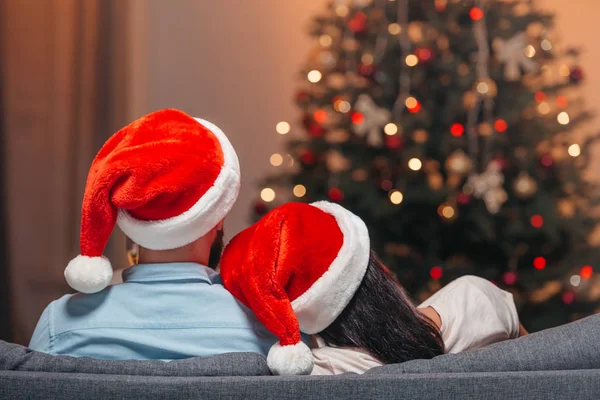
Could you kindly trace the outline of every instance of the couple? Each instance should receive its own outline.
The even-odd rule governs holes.
[[[223,252],[219,274],[213,269],[221,253],[223,221],[236,200],[241,180],[237,155],[223,132],[215,125],[170,108],[149,114],[120,130],[105,143],[90,168],[83,202],[80,241],[81,253],[65,269],[66,280],[78,293],[53,301],[43,312],[31,340],[30,348],[48,353],[111,359],[152,359],[169,360],[234,352],[256,352],[265,355],[274,374],[337,374],[347,372],[363,372],[375,366],[473,349],[526,333],[520,325],[512,296],[479,277],[464,277],[454,281],[417,308],[370,249],[367,229],[363,221],[337,204],[322,202],[310,204],[289,203],[272,211],[254,225],[237,235]],[[115,224],[140,247],[139,263],[123,272],[123,283],[110,286],[113,271],[109,261],[101,256]]]

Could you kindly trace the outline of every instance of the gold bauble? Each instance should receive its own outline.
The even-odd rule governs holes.
[[[460,175],[466,175],[470,171],[472,164],[471,159],[465,154],[463,150],[457,150],[447,157],[445,165],[447,170],[452,173]]]
[[[415,43],[419,43],[423,41],[424,39],[424,23],[415,21],[416,22],[411,22],[408,24],[408,28],[407,35],[411,42]]]
[[[523,199],[527,199],[532,197],[537,191],[538,186],[536,181],[528,174],[525,172],[521,172],[517,177],[514,182],[513,187],[516,194],[519,198]]]

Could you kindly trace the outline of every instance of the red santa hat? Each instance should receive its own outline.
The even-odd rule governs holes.
[[[266,215],[257,223],[240,233],[232,240],[223,253],[220,270],[224,285],[228,290],[255,313],[257,317],[280,341],[270,349],[267,359],[269,367],[274,374],[283,375],[310,374],[313,367],[311,350],[301,340],[300,332],[315,334],[324,330],[338,317],[352,299],[364,276],[369,262],[370,246],[367,228],[362,220],[339,205],[323,201],[310,204],[289,203],[275,209]]]
[[[156,250],[175,249],[186,245],[202,237],[219,223],[231,209],[238,195],[240,183],[240,173],[237,155],[224,133],[212,123],[192,117],[176,109],[165,109],[146,115],[118,131],[102,147],[93,162],[89,172],[83,200],[80,239],[81,254],[71,261],[65,270],[65,277],[69,285],[80,292],[93,293],[103,289],[111,282],[112,270],[110,263],[102,254],[116,222],[127,236],[144,248]]]

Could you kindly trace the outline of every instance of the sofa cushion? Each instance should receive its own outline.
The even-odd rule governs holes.
[[[0,370],[9,371],[29,371],[70,373],[126,375],[161,376],[179,376],[183,377],[196,376],[246,376],[271,375],[264,356],[254,353],[231,353],[207,357],[192,358],[168,362],[158,361],[120,360],[104,360],[88,358],[79,358],[67,356],[55,356],[34,351],[22,346],[0,341]]]
[[[457,354],[450,354],[439,356],[431,360],[415,360],[399,364],[388,365],[375,368],[366,373],[371,374],[426,373],[453,372],[480,372],[523,371],[600,369],[600,314],[568,324],[535,333],[516,339],[498,343],[479,349]]]

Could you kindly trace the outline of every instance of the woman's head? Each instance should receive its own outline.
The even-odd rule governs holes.
[[[254,311],[257,317],[280,341],[269,352],[267,360],[272,371],[277,374],[295,374],[310,373],[312,366],[312,356],[309,349],[300,339],[300,331],[309,334],[316,334],[324,331],[337,321],[349,304],[353,302],[352,310],[375,309],[382,315],[387,315],[386,326],[391,327],[389,320],[397,310],[401,310],[400,319],[408,315],[405,309],[412,306],[406,297],[386,286],[387,299],[395,302],[392,308],[382,299],[374,299],[362,292],[372,293],[385,275],[389,286],[394,283],[388,274],[378,277],[372,267],[369,238],[366,226],[361,219],[339,205],[326,202],[318,202],[313,204],[289,203],[279,207],[267,214],[258,222],[235,237],[224,251],[221,264],[221,274],[225,287],[242,302]],[[376,346],[368,344],[368,331],[359,333],[365,344],[377,350]],[[369,323],[341,328],[369,327]],[[378,357],[385,352],[375,352]],[[379,264],[380,273],[385,273]],[[394,285],[394,290],[402,290]],[[390,335],[382,336],[386,340]],[[376,321],[375,316],[370,322]]]
[[[441,336],[434,324],[418,311],[401,286],[396,283],[375,253],[371,251],[368,267],[361,283],[350,302],[334,322],[318,334],[330,345],[356,347],[366,350],[385,364],[398,363],[414,359],[428,359],[444,353],[444,346]]]

